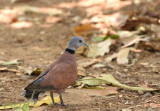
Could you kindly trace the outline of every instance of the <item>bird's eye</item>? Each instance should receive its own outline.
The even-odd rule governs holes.
[[[80,43],[82,43],[82,40],[79,40]]]

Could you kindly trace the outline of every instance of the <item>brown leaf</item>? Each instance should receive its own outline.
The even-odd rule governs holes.
[[[117,53],[116,53],[112,54],[112,55],[105,58],[106,63],[107,62],[111,62],[113,59],[117,58]]]
[[[92,59],[88,61],[83,61],[79,62],[79,66],[84,67],[84,68],[89,67],[101,61],[99,60],[101,59]]]
[[[86,72],[84,68],[82,67],[77,67],[78,71],[78,75],[82,76],[86,76]]]
[[[16,72],[14,73],[20,72],[18,70],[14,69],[10,69],[6,67],[2,67],[1,66],[0,71],[11,72]]]
[[[86,36],[90,34],[94,31],[96,30],[96,28],[88,24],[84,24],[84,25],[79,26],[73,29],[75,35],[84,36],[85,35]]]

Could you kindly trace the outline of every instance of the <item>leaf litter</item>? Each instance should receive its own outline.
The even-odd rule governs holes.
[[[110,46],[112,43],[111,39],[108,39],[104,41],[97,44],[91,44],[90,46],[90,50],[88,52],[87,57],[91,57],[94,58],[98,56],[104,56],[104,54],[109,52],[110,50]]]
[[[112,84],[111,85],[123,88],[127,90],[140,91],[156,91],[157,89],[150,88],[138,87],[133,87],[123,84],[122,84],[118,81],[110,74],[105,74],[107,75],[103,75],[100,77],[95,78],[91,77],[85,77],[77,81],[74,86],[78,86],[82,84],[83,82],[84,86],[86,85],[91,87],[98,86],[103,86],[108,85]]]
[[[28,102],[14,104],[8,105],[0,106],[0,109],[12,109],[19,108],[15,111],[29,111],[29,107],[31,106],[34,107],[38,107],[43,105],[44,104],[51,105],[52,101],[50,96],[45,96],[47,97],[42,98],[42,100],[37,101],[37,102],[35,105],[33,101],[32,103],[32,101],[28,103]],[[54,97],[55,103],[60,103],[60,98],[58,97]]]

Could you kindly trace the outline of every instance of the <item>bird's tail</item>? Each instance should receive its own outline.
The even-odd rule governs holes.
[[[29,101],[31,98],[33,99],[35,105],[36,101],[37,102],[39,94],[44,91],[35,91],[35,92],[31,90],[26,90],[22,93],[20,94],[22,95],[28,99]],[[33,98],[32,98],[32,94],[34,93]]]

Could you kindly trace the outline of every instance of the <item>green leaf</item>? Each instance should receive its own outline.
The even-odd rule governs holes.
[[[106,36],[102,39],[105,40],[109,39],[107,38],[114,39],[119,39],[119,35],[113,35],[111,36]]]
[[[114,35],[110,36],[100,37],[93,37],[93,41],[98,42],[106,40],[109,38],[112,39],[119,39],[119,35]]]
[[[93,41],[98,42],[105,40],[104,39],[104,37],[93,37]]]

